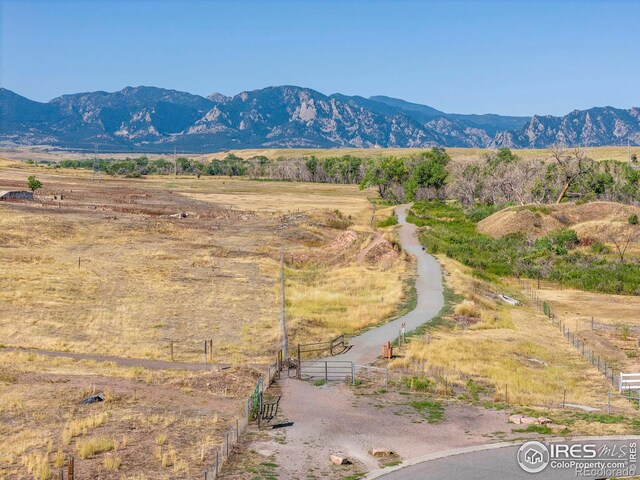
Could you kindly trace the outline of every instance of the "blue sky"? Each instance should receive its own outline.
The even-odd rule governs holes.
[[[116,91],[126,86],[151,85],[206,95],[218,91],[228,95],[273,85],[291,84],[313,88],[325,93],[394,96],[455,113],[565,114],[574,109],[608,105],[624,108],[640,105],[640,1],[454,1],[446,2],[424,1],[162,1],[154,0],[80,1],[0,0],[0,85],[35,100],[46,101],[61,94],[97,90]]]

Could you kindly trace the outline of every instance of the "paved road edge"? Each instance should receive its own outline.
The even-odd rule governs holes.
[[[430,454],[424,455],[410,459],[396,466],[383,468],[369,472],[362,478],[367,480],[379,478],[391,473],[405,468],[435,460],[452,456],[475,452],[492,450],[520,445],[526,441],[535,439],[521,439],[516,441],[502,442],[490,444],[486,444],[447,450]],[[592,436],[570,437],[551,437],[543,439],[546,441],[560,440],[571,441],[576,441],[619,440],[640,440],[640,436],[636,435],[615,435],[613,436]]]

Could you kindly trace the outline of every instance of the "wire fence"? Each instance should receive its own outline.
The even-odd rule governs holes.
[[[264,393],[271,385],[279,375],[283,365],[282,356],[282,352],[280,352],[274,362],[266,367],[265,371],[257,380],[251,394],[246,399],[243,406],[242,412],[229,427],[222,437],[222,443],[211,454],[212,461],[203,473],[205,480],[214,480],[219,478],[220,472],[222,467],[229,459],[234,452],[234,448],[239,444],[241,435],[245,432],[252,421],[257,421],[259,428],[261,425],[263,417]]]

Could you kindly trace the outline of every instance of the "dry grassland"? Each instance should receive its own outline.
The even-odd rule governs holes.
[[[256,149],[234,149],[216,153],[196,154],[185,154],[189,157],[204,161],[225,158],[230,152],[245,159],[260,155],[265,156],[273,160],[280,158],[299,158],[314,155],[319,159],[347,155],[365,158],[380,156],[410,156],[431,150],[427,148],[342,148],[308,149],[295,148],[287,149],[278,149],[258,148]],[[0,151],[0,156],[11,159],[40,161],[44,160],[83,159],[91,157],[93,153],[84,153],[44,150],[34,147],[13,148]],[[613,159],[623,161],[628,159],[627,146],[607,146],[605,147],[589,147],[585,148],[587,155],[596,160]],[[480,148],[464,148],[452,147],[446,149],[452,158],[467,160],[479,159],[492,150]],[[513,149],[514,153],[524,158],[549,158],[549,149]],[[141,155],[137,153],[129,154],[105,154],[99,156],[120,159]],[[173,159],[172,155],[158,154],[146,154],[147,158],[156,159],[160,158]],[[631,153],[640,153],[640,147],[632,146]]]
[[[138,180],[107,177],[94,183],[89,172],[53,170],[0,159],[0,189],[25,189],[26,177],[34,172],[44,185],[35,202],[0,202],[0,272],[4,286],[0,293],[0,341],[1,345],[161,360],[170,360],[169,339],[175,339],[175,361],[203,361],[203,339],[214,339],[214,362],[235,363],[271,361],[279,345],[279,260],[281,244],[286,246],[287,299],[291,346],[297,341],[325,339],[338,332],[352,332],[383,320],[401,304],[411,264],[387,241],[363,255],[363,250],[376,236],[369,226],[373,209],[365,193],[352,186],[319,185],[187,177],[157,177]],[[49,478],[70,452],[76,456],[76,473],[81,478],[201,478],[203,468],[240,407],[256,375],[245,369],[198,374],[117,367],[112,364],[44,357],[0,348],[2,363],[0,370],[0,478]],[[77,403],[93,390],[107,393],[107,402],[84,406]],[[171,217],[184,211],[186,218]]]
[[[133,479],[171,479],[201,478],[202,469],[211,463],[222,434],[240,414],[242,400],[257,378],[257,373],[243,368],[217,372],[193,374],[182,371],[150,371],[140,368],[120,368],[109,364],[47,357],[25,353],[0,351],[1,362],[0,371],[0,479],[32,478],[42,480],[57,477],[58,469],[65,466],[68,455],[74,455],[76,478]],[[96,392],[103,392],[106,401],[87,405],[80,404],[80,400]]]
[[[427,148],[381,148],[377,149],[347,148],[334,149],[250,149],[232,150],[210,154],[204,154],[199,158],[206,159],[221,159],[232,153],[244,159],[259,155],[264,155],[270,159],[285,158],[299,158],[314,155],[319,158],[323,158],[347,155],[351,155],[363,158],[379,156],[408,156],[431,150]],[[596,160],[614,159],[624,161],[628,158],[626,146],[609,146],[607,147],[591,147],[585,148],[587,155]],[[482,158],[484,154],[492,151],[491,149],[473,148],[464,148],[450,147],[447,151],[453,159],[477,159]],[[549,149],[513,149],[514,153],[524,158],[539,158],[544,159],[549,157]],[[632,153],[638,153],[639,147],[632,147]]]
[[[556,315],[564,321],[571,330],[577,332],[578,336],[589,344],[611,365],[618,371],[633,372],[640,372],[640,349],[638,343],[640,327],[640,297],[634,296],[611,295],[585,292],[572,289],[559,289],[557,285],[542,282],[541,289],[537,290],[538,296],[549,303]],[[597,323],[608,325],[608,329],[600,328]],[[596,328],[592,330],[592,318],[594,319]]]
[[[296,262],[287,272],[287,297],[292,308],[292,324],[309,321],[314,328],[300,328],[300,332],[312,332],[313,339],[333,334],[336,327],[351,332],[384,319],[400,303],[407,265],[401,261],[394,265],[358,264],[355,250],[339,266],[315,261],[315,252],[344,231],[329,227],[326,220],[336,209],[366,241],[372,209],[365,192],[349,186],[195,178],[108,179],[92,184],[87,177],[36,169],[45,186],[39,196],[46,204],[0,204],[0,243],[2,250],[0,270],[9,287],[0,291],[0,335],[5,345],[157,359],[169,359],[169,339],[175,339],[175,360],[190,361],[202,359],[203,339],[214,339],[215,361],[268,360],[278,346],[279,250],[284,242],[288,259],[301,251],[308,255],[307,262]],[[18,188],[28,171],[8,166],[0,171],[0,188]],[[349,301],[326,307],[348,291]],[[170,218],[176,212],[188,212],[187,218]],[[338,325],[330,315],[339,311],[342,318]],[[317,329],[318,321],[330,327],[325,331]],[[63,201],[51,200],[62,192]]]
[[[490,401],[504,401],[506,385],[510,403],[556,409],[563,402],[563,391],[567,391],[567,402],[600,407],[606,404],[610,385],[596,369],[588,364],[564,338],[545,316],[534,309],[526,306],[511,307],[484,294],[482,283],[472,277],[468,269],[457,262],[442,256],[438,258],[447,270],[446,281],[456,294],[464,295],[466,301],[459,305],[449,319],[455,326],[430,329],[424,337],[412,340],[405,358],[395,361],[392,366],[447,378],[449,382],[468,389],[468,380],[473,380],[484,392],[480,395]],[[631,411],[632,405],[619,398],[615,400],[617,408]],[[515,290],[501,287],[507,294],[516,295]]]

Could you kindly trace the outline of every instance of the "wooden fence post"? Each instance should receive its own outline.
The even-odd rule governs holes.
[[[298,358],[297,367],[297,378],[300,379],[301,379],[301,356],[300,345],[298,342],[297,355],[297,360]]]
[[[68,460],[68,472],[67,474],[68,480],[75,480],[74,475],[74,457],[69,455]]]
[[[172,363],[174,360],[175,362],[174,357],[174,341],[172,338],[170,341],[170,353]]]

